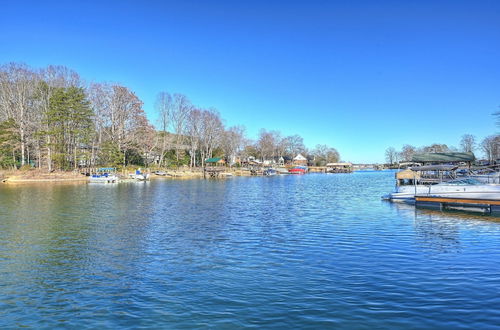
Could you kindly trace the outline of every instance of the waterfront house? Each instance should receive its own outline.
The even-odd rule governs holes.
[[[293,159],[292,164],[295,165],[307,166],[308,162],[307,158],[302,155],[300,153],[295,157]]]

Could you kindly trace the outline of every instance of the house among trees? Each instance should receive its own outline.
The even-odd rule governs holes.
[[[308,162],[307,158],[303,156],[303,155],[299,153],[296,157],[293,158],[293,160],[292,164],[294,165],[298,165],[307,166]]]

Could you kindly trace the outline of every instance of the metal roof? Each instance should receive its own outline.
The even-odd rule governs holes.
[[[215,163],[219,162],[222,158],[220,157],[216,157],[218,158],[210,158],[205,160],[206,163]]]
[[[419,172],[426,171],[453,171],[457,169],[459,167],[455,165],[429,165],[427,166],[423,166],[411,167],[411,170],[414,171],[421,171]]]
[[[412,158],[412,162],[427,162],[439,163],[462,162],[471,162],[475,160],[475,155],[471,152],[449,152],[445,153],[427,153],[415,154]]]

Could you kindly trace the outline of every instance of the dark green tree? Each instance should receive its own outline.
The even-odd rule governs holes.
[[[53,160],[56,168],[63,169],[77,168],[79,164],[83,164],[88,158],[88,148],[93,130],[92,111],[83,89],[76,87],[69,87],[67,88],[57,88],[54,92],[50,99],[49,111],[46,114],[47,131],[43,132],[51,136],[51,146],[53,153]]]

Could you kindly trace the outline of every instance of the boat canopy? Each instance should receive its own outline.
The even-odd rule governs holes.
[[[413,155],[412,160],[414,162],[418,162],[427,163],[431,162],[436,163],[465,162],[473,162],[476,158],[472,152],[448,152],[446,153],[422,153]]]
[[[417,172],[409,170],[411,169],[407,169],[396,173],[396,179],[401,180],[409,179],[410,180],[420,179],[420,174]]]
[[[453,171],[457,169],[459,167],[455,165],[429,165],[427,166],[423,166],[411,167],[411,170],[416,172],[433,171]]]
[[[97,172],[112,172],[116,171],[116,168],[110,167],[106,168],[99,168],[98,167]]]

